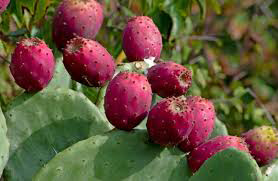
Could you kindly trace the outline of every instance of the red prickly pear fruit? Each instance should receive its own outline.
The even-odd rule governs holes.
[[[98,2],[94,0],[63,0],[60,4],[57,9],[54,17],[53,28],[53,39],[57,46],[60,51],[65,47],[66,43],[75,36],[79,36],[90,39],[94,39],[96,35],[101,27],[104,18],[102,6]]]
[[[191,110],[187,102],[186,101],[185,97],[172,97],[163,99],[156,104],[151,110],[148,117],[147,123],[147,127],[148,133],[150,138],[153,142],[162,146],[174,146],[178,144],[188,137],[194,125],[194,122]]]
[[[10,66],[10,70],[17,84],[28,92],[36,92],[41,90],[47,86],[51,79],[52,79],[55,67],[55,60],[51,49],[46,45],[44,41],[37,38],[27,38],[29,39],[24,39],[19,42],[16,47],[13,54]]]
[[[1,14],[5,11],[7,7],[10,2],[10,0],[1,0],[0,3],[0,14]]]
[[[63,61],[65,67],[71,76],[72,79],[82,84],[92,87],[102,87],[106,82],[111,80],[113,75],[115,71],[115,65],[113,57],[109,53],[102,45],[97,42],[93,40],[86,39],[81,37],[76,37],[71,39],[64,50],[63,55],[64,60]]]
[[[268,164],[274,159],[278,157],[278,130],[272,127],[268,126],[264,126],[256,128],[255,128],[247,132],[242,135],[249,148],[251,154],[260,166],[263,166]]]
[[[175,96],[177,97],[182,95],[185,94],[190,87],[192,83],[192,71],[183,66],[179,64],[177,64],[173,62],[164,62],[156,65],[152,67],[148,70],[148,72],[147,76],[152,88],[152,91],[162,97],[170,97]]]
[[[214,106],[212,102],[199,96],[193,96],[187,98],[187,101],[192,111],[193,115],[193,119],[195,120],[195,124],[191,132],[187,138],[182,142],[179,144],[179,148],[184,152],[188,152],[192,150],[207,140],[209,136],[212,132],[214,127],[215,119],[215,111]]]
[[[146,117],[151,105],[152,97],[152,93],[151,88],[148,82],[146,77],[144,75],[132,72],[122,72],[115,76],[109,84],[106,92],[104,106],[106,115],[110,123],[119,129],[129,131],[135,127]]]
[[[192,172],[196,172],[202,165],[205,161],[217,153],[224,150],[232,147],[238,150],[249,153],[248,147],[242,138],[234,136],[218,136],[200,145],[192,150],[188,156],[188,162],[190,169],[191,167]]]
[[[152,20],[152,19],[146,16],[138,16],[131,18],[128,22],[123,32],[123,49],[129,61],[142,61],[147,58],[155,57],[155,59],[159,59],[160,57],[161,52],[162,48],[162,38],[158,28],[157,27]]]

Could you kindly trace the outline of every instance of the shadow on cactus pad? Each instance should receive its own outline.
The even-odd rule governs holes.
[[[110,130],[109,124],[104,115],[100,113],[96,106],[87,99],[83,94],[68,90],[57,89],[52,91],[44,91],[31,96],[27,96],[24,94],[16,99],[14,104],[11,105],[5,114],[7,120],[8,132],[7,134],[11,144],[10,150],[10,157],[5,172],[5,181],[16,180],[30,181],[34,173],[38,170],[60,151],[75,143],[88,137],[94,135]],[[27,99],[20,98],[22,97],[27,97]]]
[[[52,181],[95,180],[109,181],[112,179],[115,181],[126,180],[139,181],[143,180],[164,181],[184,181],[188,180],[190,174],[187,167],[186,161],[183,154],[177,150],[173,150],[165,148],[149,143],[147,132],[144,130],[137,130],[130,132],[126,132],[115,130],[111,131],[111,132],[101,135],[94,136],[86,140],[77,143],[54,157],[48,164],[43,167],[33,179],[37,181],[51,180]]]

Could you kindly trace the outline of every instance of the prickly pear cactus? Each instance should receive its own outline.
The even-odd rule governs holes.
[[[271,163],[263,167],[262,166],[262,171],[264,175],[264,181],[277,181],[278,175],[278,161],[277,159],[275,160]]]
[[[87,99],[83,94],[68,90],[58,89],[54,91],[46,91],[36,94],[24,94],[17,99],[9,108],[5,115],[7,119],[8,133],[8,137],[11,142],[11,148],[10,157],[5,172],[5,176],[6,180],[24,180],[29,181],[34,173],[38,170],[53,157],[59,152],[73,144],[90,136],[95,135],[110,130],[109,124],[106,120],[104,115],[100,113],[96,106]],[[31,166],[26,167],[26,163]],[[25,96],[29,99],[24,99]]]
[[[239,151],[234,148],[229,148],[216,154],[207,160],[195,174],[191,177],[189,181],[213,181],[211,180],[220,181],[224,180],[227,181],[262,181],[263,177],[261,172],[255,160],[247,153]]]
[[[6,135],[7,131],[6,121],[1,109],[1,106],[0,108],[0,145],[0,175],[1,175],[4,168],[7,162],[9,154],[9,143],[8,139]]]
[[[91,101],[95,103],[102,113],[104,113],[104,98],[108,84],[107,83],[104,87],[100,88],[89,88],[85,86],[82,86],[82,90],[81,90]],[[123,63],[118,65],[115,72],[114,76],[121,72],[127,71],[128,72],[134,72],[142,74],[146,73],[147,69],[153,65],[154,64],[149,64],[148,61],[149,61],[153,62],[151,60],[147,60],[145,61],[139,61],[128,63]]]
[[[228,135],[228,132],[226,127],[224,123],[223,123],[216,117],[213,131],[210,136],[210,140],[211,139],[218,136],[223,135]]]
[[[126,181],[130,180],[135,181],[149,180],[158,181],[185,181],[189,179],[189,173],[184,155],[177,150],[164,148],[150,143],[149,144],[147,132],[143,130],[137,130],[130,132],[126,132],[115,130],[105,134],[94,136],[86,140],[79,142],[71,147],[60,153],[41,169],[33,179],[35,181],[50,181],[91,180],[111,181],[111,179],[115,181]]]
[[[148,62],[152,62],[152,60],[145,59],[147,60],[143,61],[135,61],[135,62],[119,64],[117,67],[116,72],[116,74],[123,71],[135,72],[144,74],[145,72],[146,74],[147,69],[151,67],[153,64]]]
[[[71,80],[70,75],[69,75],[64,67],[62,60],[62,58],[58,58],[56,61],[56,65],[54,74],[53,78],[49,84],[46,88],[46,90],[51,90],[59,88],[69,88],[71,85]]]

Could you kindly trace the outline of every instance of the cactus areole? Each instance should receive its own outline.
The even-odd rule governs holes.
[[[94,39],[102,25],[104,19],[102,6],[98,2],[94,0],[63,0],[57,9],[54,17],[53,28],[53,39],[57,46],[61,51],[65,46],[65,44],[71,39],[76,36],[79,36],[90,39]]]
[[[47,86],[51,79],[52,79],[55,67],[55,62],[53,54],[51,50],[45,43],[45,42],[37,38],[27,38],[29,39],[24,39],[18,43],[12,56],[10,67],[11,72],[17,84],[28,92],[36,92],[41,90]]]

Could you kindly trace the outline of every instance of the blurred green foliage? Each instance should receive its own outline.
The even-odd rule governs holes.
[[[193,72],[194,79],[193,85],[188,94],[199,95],[211,99],[214,103],[217,110],[218,118],[227,125],[229,133],[236,135],[255,126],[262,125],[276,124],[278,117],[277,89],[278,85],[278,54],[277,50],[278,46],[278,3],[274,0],[181,0],[100,0],[105,10],[105,21],[96,39],[105,46],[119,63],[123,58],[121,43],[121,34],[126,22],[131,16],[140,15],[151,16],[162,33],[164,46],[161,58],[165,60],[172,60],[189,67]],[[53,50],[57,59],[61,57],[52,40],[51,34],[52,18],[59,0],[11,0],[9,7],[0,17],[0,101],[4,105],[23,91],[15,85],[9,73],[8,66],[11,54],[17,41],[24,37],[31,37],[35,36],[45,40]]]

